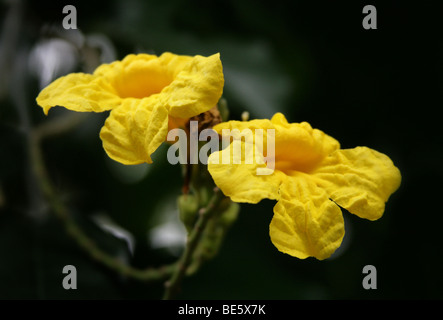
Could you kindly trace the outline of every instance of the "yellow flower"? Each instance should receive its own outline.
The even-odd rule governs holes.
[[[123,60],[99,66],[93,74],[75,73],[59,78],[42,90],[37,98],[37,102],[47,115],[50,108],[56,106],[63,106],[68,109],[81,112],[96,112],[111,111],[100,133],[104,149],[111,158],[124,164],[137,164],[145,162],[152,163],[151,154],[166,140],[168,129],[184,123],[190,118],[208,110],[215,106],[222,94],[224,82],[222,67],[219,54],[215,54],[209,57],[195,56],[182,56],[169,53],[165,53],[159,56],[144,54],[126,56]]]
[[[373,220],[380,218],[384,211],[386,202],[390,196],[400,185],[401,177],[399,170],[395,167],[388,156],[366,147],[357,147],[353,149],[341,149],[338,141],[319,130],[313,128],[306,122],[289,124],[282,114],[276,113],[271,120],[256,120],[245,122],[233,121],[222,123],[213,128],[220,134],[225,129],[252,130],[263,129],[264,134],[270,129],[274,129],[275,138],[265,134],[264,139],[259,141],[256,138],[242,141],[240,135],[233,135],[233,140],[228,148],[211,154],[208,163],[208,169],[218,187],[235,202],[257,203],[264,198],[274,199],[278,201],[274,208],[274,215],[270,225],[270,239],[280,251],[302,259],[311,256],[321,260],[329,257],[341,244],[344,234],[344,220],[339,206],[362,218]],[[268,175],[257,175],[257,168],[264,167],[263,160],[267,155],[264,151],[269,149],[268,144],[275,141],[274,171]],[[248,149],[255,151],[257,160],[239,164],[236,153],[232,151],[236,144],[241,144],[243,150],[248,150],[247,143],[255,145]],[[229,164],[223,163],[223,156],[231,160]],[[243,160],[247,161],[247,156],[243,155]],[[274,159],[268,159],[268,163]]]

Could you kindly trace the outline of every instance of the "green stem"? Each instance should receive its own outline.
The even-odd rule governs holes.
[[[71,217],[67,208],[57,195],[49,178],[43,159],[40,143],[40,134],[30,133],[28,141],[29,154],[31,162],[32,170],[36,177],[44,196],[48,202],[53,212],[63,223],[68,233],[92,258],[110,268],[122,274],[141,281],[156,281],[165,279],[174,271],[175,264],[168,265],[158,268],[137,269],[127,265],[116,259],[100,249],[96,245],[80,228]]]
[[[165,300],[170,300],[176,295],[179,289],[186,272],[198,243],[207,224],[223,198],[222,192],[217,188],[215,188],[213,196],[206,207],[199,210],[199,216],[192,231],[188,237],[187,244],[183,253],[175,268],[171,277],[165,284],[166,289],[163,298]]]

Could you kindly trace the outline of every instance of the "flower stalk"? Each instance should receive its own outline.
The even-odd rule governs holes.
[[[130,277],[140,281],[149,282],[164,280],[171,274],[175,267],[174,263],[156,268],[137,269],[131,266],[127,265],[111,256],[101,249],[84,233],[71,216],[68,209],[57,194],[48,175],[41,149],[41,138],[45,135],[41,134],[44,131],[36,127],[28,136],[28,150],[33,174],[36,176],[40,188],[53,213],[63,224],[67,232],[76,242],[80,247],[88,253],[90,257],[122,275]],[[45,128],[45,131],[51,132],[54,130]],[[64,129],[57,128],[57,132],[63,131]],[[66,125],[66,129],[73,127],[70,125]]]
[[[171,300],[178,293],[182,280],[186,273],[186,271],[192,260],[194,253],[206,227],[209,221],[214,215],[219,205],[224,197],[222,192],[217,188],[215,187],[213,195],[206,207],[202,208],[198,211],[198,218],[191,232],[188,237],[186,247],[184,252],[174,269],[171,277],[165,284],[165,293],[163,297],[164,300]]]

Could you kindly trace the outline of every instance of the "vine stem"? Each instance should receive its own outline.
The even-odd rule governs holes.
[[[98,247],[80,228],[71,217],[67,208],[56,193],[48,175],[43,158],[40,142],[42,137],[41,132],[34,128],[28,135],[28,149],[32,170],[37,179],[42,192],[53,212],[63,223],[68,233],[93,259],[118,272],[123,275],[131,277],[138,280],[146,282],[164,280],[174,271],[175,264],[166,265],[158,268],[137,269],[122,262],[109,255]]]
[[[165,284],[165,292],[162,300],[169,300],[174,298],[180,288],[181,283],[189,266],[198,243],[208,222],[213,215],[217,208],[223,198],[222,192],[216,186],[214,193],[207,206],[199,210],[198,214],[198,218],[191,232],[188,237],[186,247],[175,268],[170,279]]]
[[[198,214],[198,218],[191,232],[188,237],[187,244],[183,253],[179,260],[175,263],[156,268],[138,269],[119,261],[102,250],[83,231],[72,218],[68,209],[56,192],[49,177],[42,153],[41,142],[46,136],[54,135],[66,131],[75,126],[75,123],[82,119],[72,117],[73,121],[66,120],[63,125],[55,122],[51,124],[30,129],[27,135],[28,152],[32,171],[38,183],[43,195],[55,216],[62,222],[68,234],[76,241],[78,245],[88,253],[90,257],[122,275],[127,276],[140,281],[149,282],[165,280],[169,277],[169,279],[165,284],[165,291],[163,299],[172,299],[177,293],[180,287],[182,281],[192,260],[195,250],[206,226],[224,197],[221,191],[217,188],[214,189],[214,193],[207,206],[199,210]],[[52,124],[58,124],[54,128]]]

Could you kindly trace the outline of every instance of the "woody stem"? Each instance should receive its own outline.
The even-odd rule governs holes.
[[[95,260],[116,271],[123,275],[128,276],[141,281],[154,281],[167,278],[172,272],[175,266],[174,264],[168,265],[158,268],[137,269],[123,263],[108,254],[99,248],[81,229],[72,218],[67,208],[55,191],[50,179],[44,162],[40,143],[43,136],[44,136],[42,128],[32,129],[28,137],[28,150],[33,173],[37,179],[42,192],[52,211],[63,223],[67,232],[77,243],[81,247]],[[45,128],[45,134],[49,129],[50,128]]]
[[[174,270],[170,279],[165,284],[166,289],[163,298],[165,300],[169,300],[174,298],[178,291],[187,269],[191,261],[198,243],[208,222],[217,208],[223,198],[222,192],[218,188],[214,188],[214,193],[207,206],[199,210],[198,214],[198,218],[191,232],[188,237],[185,249]]]

